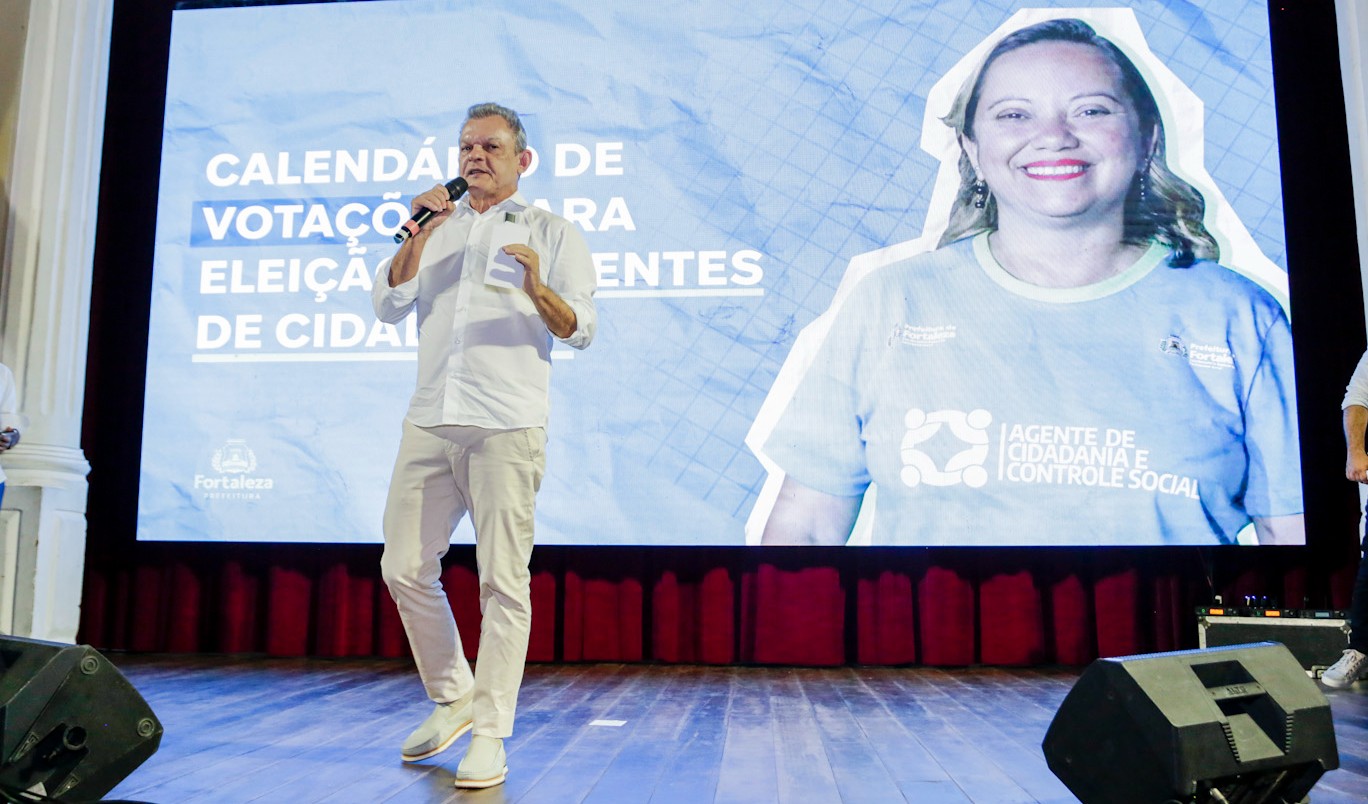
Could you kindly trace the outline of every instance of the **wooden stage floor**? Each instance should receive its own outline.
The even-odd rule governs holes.
[[[1078,673],[1055,669],[829,669],[600,664],[530,665],[523,687],[516,735],[506,742],[510,770],[507,784],[487,791],[457,791],[451,786],[466,738],[443,755],[407,766],[397,758],[401,740],[431,711],[410,662],[393,660],[284,660],[230,657],[171,657],[113,654],[109,656],[147,700],[166,727],[160,750],[113,791],[108,798],[171,804],[183,802],[581,802],[974,802],[984,804],[1075,801],[1047,767],[1039,743]],[[1368,683],[1330,693],[1342,768],[1325,775],[1310,796],[1315,804],[1368,801]]]

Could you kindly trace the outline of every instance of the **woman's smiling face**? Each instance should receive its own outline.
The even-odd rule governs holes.
[[[962,144],[978,175],[987,183],[997,201],[999,226],[1024,223],[1050,227],[1123,221],[1125,201],[1135,175],[1144,165],[1156,132],[1141,132],[1137,113],[1123,86],[1120,71],[1099,48],[1072,42],[1040,42],[1018,48],[996,58],[983,77],[972,124],[973,138],[963,137]]]

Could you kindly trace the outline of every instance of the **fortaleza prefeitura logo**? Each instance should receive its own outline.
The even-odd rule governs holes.
[[[215,474],[195,474],[194,488],[205,499],[228,500],[260,500],[263,492],[273,490],[274,478],[255,474],[258,463],[256,454],[244,439],[229,439],[212,453],[211,464]]]

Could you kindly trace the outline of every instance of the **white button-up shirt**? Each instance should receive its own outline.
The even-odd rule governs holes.
[[[487,285],[484,276],[494,226],[511,218],[530,229],[529,246],[538,254],[541,280],[570,306],[576,317],[576,331],[561,341],[580,350],[590,345],[598,320],[592,297],[596,288],[596,275],[585,239],[575,225],[556,215],[529,204],[518,192],[483,213],[474,212],[466,198],[459,201],[453,214],[429,236],[416,277],[396,287],[389,287],[387,262],[377,271],[372,298],[378,319],[395,324],[416,308],[419,337],[417,386],[406,417],[419,427],[453,424],[499,429],[545,426],[548,419],[551,335],[524,289]]]
[[[1354,405],[1368,408],[1368,352],[1365,352],[1359,361],[1352,375],[1342,402],[1342,409]]]
[[[9,368],[0,363],[0,429],[11,427],[17,429],[21,426],[21,420],[17,412],[18,407],[14,376]],[[0,467],[0,483],[4,483],[6,478],[3,467]]]

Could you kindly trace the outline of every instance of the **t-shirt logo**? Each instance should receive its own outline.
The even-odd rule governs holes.
[[[1224,344],[1209,345],[1205,344],[1186,344],[1177,335],[1170,335],[1160,341],[1160,351],[1166,354],[1177,355],[1186,358],[1188,363],[1195,368],[1225,370],[1232,370],[1234,366],[1233,352]]]
[[[893,329],[888,342],[889,346],[903,346],[926,347],[939,345],[957,337],[957,327],[953,325],[919,326],[904,323],[896,325]]]
[[[967,412],[956,410],[940,410],[929,413],[913,407],[905,415],[906,432],[901,443],[902,468],[900,476],[906,486],[915,487],[923,483],[932,486],[949,486],[963,484],[973,488],[979,488],[986,484],[989,475],[983,466],[989,453],[989,440],[987,429],[992,420],[991,414],[982,408]],[[943,426],[948,426],[951,435],[966,444],[965,448],[947,458],[943,467],[938,467],[933,457],[919,447],[940,432]]]

